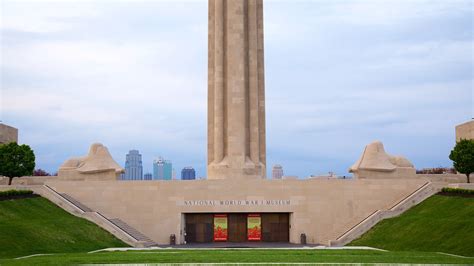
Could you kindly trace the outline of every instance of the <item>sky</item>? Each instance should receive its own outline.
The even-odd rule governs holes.
[[[265,82],[266,95],[267,175],[271,177],[271,167],[275,164],[282,164],[285,175],[304,177],[332,172],[348,176],[347,170],[359,157],[366,145],[375,140],[381,140],[389,154],[406,156],[418,169],[453,165],[448,156],[455,142],[455,125],[468,121],[474,116],[474,99],[473,2],[457,0],[358,0],[278,1],[264,0]],[[153,159],[159,156],[171,160],[179,178],[182,167],[193,166],[199,177],[206,177],[207,128],[207,1],[115,1],[107,0],[45,1],[1,0],[0,105],[0,121],[19,129],[19,142],[30,145],[36,153],[36,167],[53,173],[67,158],[85,155],[93,142],[100,142],[107,146],[115,160],[123,166],[128,150],[138,149],[143,156],[144,172],[151,172]]]

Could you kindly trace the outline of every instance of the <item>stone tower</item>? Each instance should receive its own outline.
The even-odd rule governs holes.
[[[209,0],[208,63],[208,179],[253,179],[266,177],[265,110],[264,87],[264,55],[263,32],[263,0]]]

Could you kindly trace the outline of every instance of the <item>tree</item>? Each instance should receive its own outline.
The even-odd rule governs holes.
[[[459,142],[457,142],[454,148],[450,153],[449,157],[454,163],[454,167],[457,171],[466,175],[467,177],[467,182],[470,183],[470,174],[474,172],[474,140],[461,139]]]
[[[35,156],[33,150],[27,145],[18,145],[15,141],[8,144],[0,145],[0,174],[9,178],[8,185],[11,185],[13,178],[18,177],[24,176],[31,175],[35,166]]]

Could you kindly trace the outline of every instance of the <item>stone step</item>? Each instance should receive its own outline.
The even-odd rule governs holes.
[[[437,193],[439,189],[434,186],[431,182],[428,182],[395,204],[394,206],[387,210],[377,210],[347,231],[335,240],[330,240],[329,243],[330,246],[341,246],[345,245],[349,243],[353,240],[359,237],[364,233],[371,229],[375,225],[379,222],[385,219],[394,217],[399,215],[405,211],[418,204],[426,199],[431,196]]]
[[[112,223],[130,235],[134,238],[139,241],[145,242],[146,247],[158,245],[155,242],[140,232],[123,221],[117,218],[113,218],[108,220],[112,222]]]
[[[80,209],[84,212],[93,212],[93,210],[88,207],[80,202],[69,195],[65,193],[59,193],[61,196],[74,205]]]

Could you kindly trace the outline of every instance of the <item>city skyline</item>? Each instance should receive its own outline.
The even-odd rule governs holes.
[[[267,177],[274,163],[281,163],[288,174],[306,177],[313,173],[335,172],[339,175],[348,175],[347,168],[353,164],[366,144],[378,139],[393,153],[405,155],[418,169],[451,165],[448,155],[454,144],[454,126],[473,118],[472,69],[472,7],[469,1],[425,1],[388,2],[354,1],[347,3],[328,1],[305,2],[281,1],[265,1],[265,60],[267,128]],[[29,3],[2,1],[2,19],[1,32],[3,39],[1,120],[20,129],[20,143],[30,144],[38,156],[37,167],[55,173],[61,163],[70,156],[88,148],[91,143],[103,142],[116,160],[120,161],[131,146],[142,152],[143,161],[153,161],[156,149],[173,160],[176,171],[192,164],[201,176],[206,176],[206,154],[207,2],[153,2],[121,4],[110,2],[39,2]],[[126,106],[146,106],[146,113],[140,108]],[[95,95],[87,101],[83,100],[86,95]]]

